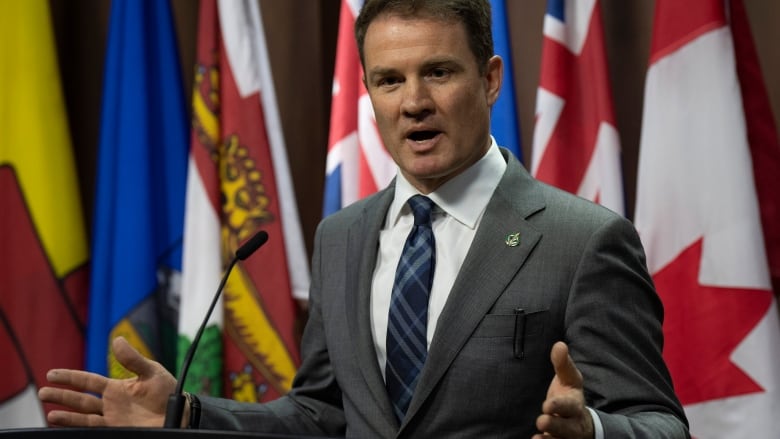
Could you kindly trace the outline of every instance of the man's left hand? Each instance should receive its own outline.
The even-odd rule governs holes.
[[[536,425],[541,434],[534,435],[533,439],[548,439],[552,438],[565,439],[594,439],[594,429],[592,417],[585,404],[582,375],[577,368],[569,354],[567,344],[558,341],[552,348],[551,357],[555,372],[555,376],[549,386],[546,399],[542,407],[542,414],[537,418]]]

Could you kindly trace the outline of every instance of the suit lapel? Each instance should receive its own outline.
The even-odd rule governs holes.
[[[509,158],[506,171],[487,207],[471,247],[451,291],[446,304],[439,319],[429,353],[406,418],[407,423],[430,394],[458,353],[482,319],[509,284],[541,237],[540,233],[525,220],[532,214],[544,208],[544,200],[533,187],[537,184],[514,158]],[[519,243],[515,245],[507,244],[507,236],[519,233]]]
[[[373,397],[385,415],[386,421],[396,429],[397,425],[377,360],[371,329],[370,304],[371,286],[377,254],[380,232],[388,209],[394,195],[394,184],[390,184],[380,195],[367,204],[357,221],[348,229],[348,250],[346,273],[348,273],[346,289],[346,315],[352,340],[363,377]]]

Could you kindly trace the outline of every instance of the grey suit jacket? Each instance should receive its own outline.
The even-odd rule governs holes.
[[[552,344],[561,339],[569,344],[571,354],[584,376],[586,403],[598,412],[608,438],[688,438],[687,423],[661,355],[663,310],[645,266],[644,253],[633,226],[624,218],[610,211],[534,180],[512,155],[502,150],[509,165],[490,201],[472,245],[440,317],[416,391],[402,426],[395,420],[376,358],[370,327],[370,288],[377,252],[378,236],[394,193],[392,186],[323,220],[317,231],[313,259],[309,318],[302,341],[302,363],[290,394],[268,404],[248,404],[203,397],[200,428],[228,429],[365,438],[503,438],[527,438],[536,432],[535,423],[554,373],[549,357]],[[517,245],[506,244],[508,235],[520,236]]]

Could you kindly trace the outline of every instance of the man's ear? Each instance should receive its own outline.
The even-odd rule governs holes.
[[[491,107],[495,103],[498,98],[502,83],[503,77],[503,61],[501,57],[497,55],[493,55],[488,61],[485,74],[486,86],[486,92],[488,103]]]

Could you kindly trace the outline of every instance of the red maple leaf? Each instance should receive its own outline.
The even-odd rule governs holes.
[[[677,395],[684,405],[763,391],[762,387],[729,359],[737,346],[756,325],[767,312],[772,300],[771,291],[745,288],[729,288],[699,284],[698,277],[702,253],[702,239],[699,239],[665,267],[655,274],[654,281],[665,308],[664,334],[665,338],[664,356],[670,369]]]

